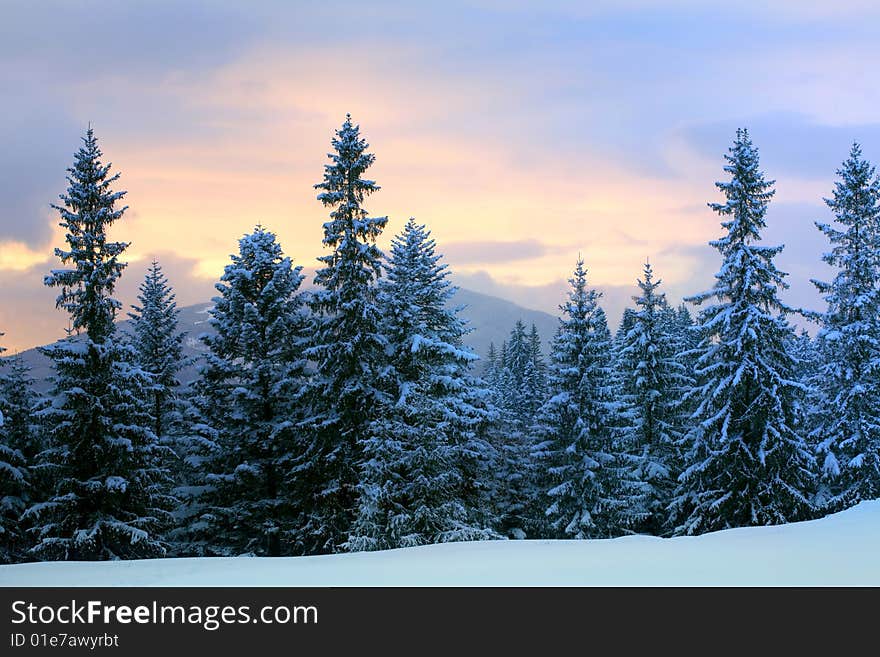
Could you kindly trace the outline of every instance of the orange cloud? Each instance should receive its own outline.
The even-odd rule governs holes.
[[[366,203],[370,212],[391,216],[383,247],[410,215],[429,225],[443,252],[443,243],[539,240],[554,247],[528,258],[461,264],[461,273],[483,272],[509,285],[549,285],[567,277],[578,252],[585,256],[595,285],[631,285],[645,258],[675,246],[701,245],[718,234],[718,224],[704,203],[717,197],[712,182],[720,173],[720,158],[711,168],[680,144],[669,144],[671,165],[689,176],[650,176],[586,151],[562,156],[521,137],[526,125],[517,126],[502,116],[505,105],[522,101],[527,91],[510,82],[450,73],[419,77],[405,72],[407,57],[416,53],[401,48],[375,49],[360,59],[328,52],[294,53],[281,48],[260,49],[200,79],[176,73],[152,82],[118,79],[109,87],[96,80],[78,88],[96,107],[110,88],[115,98],[154,99],[157,107],[192,128],[145,134],[134,125],[98,132],[107,158],[121,174],[131,211],[114,231],[114,238],[132,242],[128,254],[132,262],[142,262],[157,253],[168,252],[193,263],[191,276],[180,283],[196,287],[219,276],[239,237],[259,222],[277,232],[286,251],[299,264],[310,266],[321,252],[322,227],[328,213],[316,200],[313,184],[320,181],[332,132],[348,110],[360,124],[378,160],[370,173],[383,188]],[[42,254],[16,243],[0,245],[0,271],[24,271],[45,260],[51,249]],[[672,284],[689,279],[694,263],[682,257],[657,264],[665,281]],[[497,113],[505,128],[480,134],[468,127],[468,115]],[[117,126],[127,110],[145,112],[142,107],[113,107]],[[52,245],[61,244],[62,235],[56,230]]]

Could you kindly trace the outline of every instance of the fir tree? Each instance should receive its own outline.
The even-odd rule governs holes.
[[[491,416],[486,403],[489,394],[470,374],[470,365],[478,357],[462,344],[467,327],[458,315],[459,309],[448,305],[455,293],[429,231],[410,218],[402,233],[393,239],[387,277],[381,281],[379,299],[383,312],[392,372],[387,378],[389,403],[380,417],[375,419],[369,437],[361,442],[364,454],[359,499],[359,513],[347,546],[350,550],[395,548],[443,542],[489,538],[496,536],[482,525],[479,508],[482,497],[478,477],[492,457],[484,433]]]
[[[821,438],[816,430],[825,420],[824,382],[819,379],[820,370],[824,363],[824,355],[821,341],[812,338],[805,328],[791,342],[790,350],[794,363],[794,378],[803,385],[802,402],[804,408],[803,431],[807,438],[809,450],[816,456],[820,453]],[[822,511],[829,497],[827,483],[831,478],[822,476],[821,464],[817,460],[817,487],[813,502],[817,512]]]
[[[55,377],[54,402],[44,413],[51,428],[48,447],[41,455],[41,468],[50,473],[52,487],[48,500],[31,506],[25,514],[35,525],[33,554],[44,559],[94,560],[161,556],[166,551],[160,534],[168,522],[173,501],[166,492],[169,481],[164,452],[151,429],[152,420],[143,402],[152,378],[135,364],[134,350],[117,341],[114,321],[121,304],[111,296],[125,265],[120,259],[128,244],[108,241],[107,230],[121,218],[127,208],[117,206],[125,193],[111,191],[120,174],[109,175],[110,165],[101,164],[101,151],[90,127],[68,176],[69,185],[61,206],[55,205],[66,233],[67,250],[57,248],[54,253],[70,268],[53,270],[45,279],[45,285],[61,288],[55,304],[70,314],[71,336],[42,350],[54,361]]]
[[[695,325],[693,317],[685,304],[681,303],[675,308],[667,308],[664,314],[666,319],[665,323],[672,340],[676,361],[681,365],[683,373],[691,383],[683,393],[678,402],[679,411],[682,419],[682,426],[685,434],[689,433],[691,427],[691,419],[696,408],[695,401],[690,394],[695,379],[696,363],[699,353],[699,347],[701,340],[701,328]]]
[[[670,308],[667,310],[669,327],[676,345],[676,351],[689,373],[692,369],[685,364],[691,360],[691,352],[699,346],[700,340],[699,328],[695,326],[694,318],[684,303],[674,309]]]
[[[150,404],[153,421],[153,432],[160,439],[166,435],[172,425],[180,422],[180,405],[177,392],[180,385],[178,374],[184,363],[182,345],[185,335],[178,330],[178,312],[174,293],[158,262],[153,260],[141,285],[138,299],[141,306],[133,306],[129,316],[132,320],[133,343],[141,367],[151,375]]]
[[[832,249],[822,259],[838,271],[831,283],[813,281],[827,302],[818,338],[825,361],[819,372],[815,387],[821,391],[818,410],[818,425],[813,432],[822,462],[823,487],[818,503],[832,511],[880,496],[880,183],[871,164],[863,158],[858,144],[854,144],[849,156],[839,171],[832,198],[825,200],[833,212],[837,226],[820,222],[816,224],[832,245]]]
[[[759,167],[758,154],[745,130],[738,130],[725,167],[732,180],[715,184],[727,197],[726,203],[711,203],[710,207],[725,219],[721,222],[727,233],[710,244],[723,256],[713,289],[690,299],[697,304],[716,300],[701,311],[699,321],[702,336],[696,370],[698,382],[692,392],[696,405],[694,427],[689,435],[685,469],[681,476],[672,509],[678,533],[694,534],[737,526],[773,524],[799,520],[810,516],[813,460],[799,431],[801,386],[794,379],[794,363],[789,348],[794,331],[784,316],[792,311],[779,300],[778,293],[788,285],[772,260],[784,247],[759,245],[761,229],[765,227],[765,213],[773,194],[772,181],[766,181]]]
[[[523,538],[536,535],[539,530],[535,522],[539,494],[535,481],[536,474],[531,457],[534,441],[532,427],[536,413],[546,399],[546,365],[543,358],[540,339],[534,324],[528,332],[524,323],[518,319],[502,349],[496,381],[497,391],[496,395],[500,416],[494,432],[494,440],[498,457],[496,476],[499,482],[495,504],[499,532],[514,538]]]
[[[193,458],[201,465],[203,490],[197,499],[197,518],[190,524],[190,539],[207,554],[234,555],[246,553],[273,556],[301,551],[300,527],[302,523],[295,482],[288,479],[297,453],[305,447],[296,428],[296,416],[306,363],[303,354],[307,318],[303,309],[304,300],[298,290],[303,277],[284,254],[273,233],[259,226],[250,234],[242,237],[216,288],[210,323],[215,332],[200,336],[209,351],[195,387],[194,405],[201,421],[195,425],[200,449]]]
[[[643,279],[637,281],[642,295],[633,298],[637,308],[631,315],[629,331],[622,338],[618,353],[618,370],[624,378],[623,397],[626,409],[621,440],[634,481],[639,483],[624,521],[630,528],[654,534],[664,533],[668,514],[665,508],[670,504],[679,467],[678,443],[682,435],[683,425],[679,401],[690,382],[681,363],[677,358],[672,319],[664,294],[657,291],[662,281],[654,280],[651,264],[645,263]]]
[[[563,314],[552,348],[549,370],[550,397],[539,412],[536,430],[541,441],[533,451],[542,472],[546,473],[544,484],[547,520],[550,534],[563,538],[588,538],[607,537],[617,532],[619,504],[616,499],[616,481],[619,471],[612,430],[616,408],[614,401],[610,356],[611,339],[604,313],[598,305],[601,293],[588,287],[583,260],[579,259],[570,282],[571,286],[567,301],[560,307]]]
[[[376,158],[367,151],[368,145],[349,115],[332,141],[331,163],[326,165],[323,181],[314,186],[321,191],[318,198],[325,207],[331,208],[330,220],[324,224],[324,245],[332,251],[318,259],[324,265],[316,272],[315,283],[319,289],[314,293],[311,306],[318,319],[312,344],[305,353],[317,368],[306,393],[311,410],[302,427],[314,434],[292,473],[304,486],[308,509],[304,533],[307,552],[334,552],[347,541],[357,511],[359,470],[362,460],[361,448],[386,401],[382,380],[387,374],[386,340],[381,328],[382,314],[377,302],[377,280],[381,273],[382,254],[375,242],[387,223],[387,217],[370,218],[363,206],[365,198],[379,189],[375,182],[363,177]]]
[[[498,351],[495,346],[494,342],[490,342],[486,358],[484,364],[484,376],[486,381],[490,388],[494,390],[500,367],[499,363],[500,357]]]
[[[536,326],[532,324],[527,338],[528,358],[523,375],[522,398],[524,411],[527,415],[523,419],[523,425],[530,428],[534,420],[535,415],[546,400],[547,378],[547,368],[544,358],[541,341]]]
[[[636,310],[627,306],[623,311],[620,323],[614,337],[615,347],[615,352],[621,347],[630,331],[634,326]]]
[[[812,391],[812,387],[816,383],[816,379],[822,360],[819,347],[805,328],[796,337],[792,346],[792,352],[795,362],[795,378]]]
[[[501,401],[501,408],[503,412],[502,422],[508,431],[524,432],[530,424],[532,417],[528,409],[529,396],[527,374],[532,358],[532,350],[525,325],[521,320],[517,320],[504,346],[500,387]]]
[[[21,444],[16,435],[14,411],[14,402],[9,396],[14,392],[9,384],[10,379],[5,371],[9,364],[7,360],[0,358],[0,564],[11,563],[19,560],[24,544],[24,537],[21,531],[19,519],[27,504],[28,485],[27,476],[27,462],[20,446]],[[0,345],[0,354],[7,350]]]
[[[27,545],[27,540],[21,528],[20,517],[32,497],[28,467],[30,460],[36,451],[33,447],[33,433],[31,429],[31,416],[35,407],[30,403],[29,382],[26,377],[26,369],[19,359],[0,359],[0,563],[12,563],[22,559]],[[6,348],[0,347],[0,355]]]

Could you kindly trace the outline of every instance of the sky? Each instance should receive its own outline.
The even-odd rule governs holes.
[[[64,240],[51,205],[65,189],[65,172],[88,124],[92,124],[130,208],[111,236],[131,243],[118,297],[128,305],[152,257],[163,263],[182,305],[206,301],[240,237],[260,223],[277,233],[286,253],[308,270],[315,268],[327,212],[315,198],[333,131],[350,111],[377,158],[369,174],[383,188],[366,203],[371,214],[389,216],[383,247],[411,215],[429,226],[459,285],[555,313],[579,253],[586,261],[591,283],[604,290],[609,317],[616,322],[648,257],[672,301],[711,287],[719,256],[706,242],[720,235],[719,219],[705,204],[722,199],[713,182],[723,178],[723,157],[738,127],[749,128],[768,178],[777,180],[764,240],[786,245],[777,265],[789,274],[788,303],[818,309],[822,305],[809,280],[832,275],[819,258],[827,245],[813,223],[830,219],[822,198],[831,195],[836,171],[856,139],[869,160],[880,161],[880,85],[876,85],[878,5],[871,2],[653,2],[412,2],[152,1],[3,1],[0,35],[0,326],[2,345],[16,351],[60,338],[68,321],[41,280],[58,262],[52,253]]]

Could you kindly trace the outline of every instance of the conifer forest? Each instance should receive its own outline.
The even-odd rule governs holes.
[[[179,328],[174,283],[155,260],[140,285],[137,303],[127,308],[114,296],[126,265],[126,237],[126,179],[108,163],[94,129],[88,127],[66,173],[66,190],[52,207],[65,238],[43,280],[69,325],[68,337],[39,349],[52,363],[51,380],[40,386],[25,361],[8,353],[0,361],[0,563],[60,560],[108,560],[184,556],[291,556],[388,549],[454,541],[605,538],[637,533],[667,537],[819,518],[880,496],[880,179],[858,143],[842,147],[840,168],[827,174],[827,203],[834,220],[813,225],[828,245],[823,259],[834,275],[813,282],[825,303],[820,309],[794,308],[783,302],[788,277],[774,262],[784,247],[762,241],[776,182],[765,173],[748,129],[736,130],[726,154],[719,153],[717,192],[704,211],[718,216],[717,236],[707,246],[718,263],[713,285],[678,302],[666,299],[662,271],[648,259],[632,276],[632,300],[618,325],[610,325],[586,260],[571,253],[568,294],[558,300],[558,326],[550,344],[521,320],[481,359],[467,343],[467,309],[455,304],[456,285],[430,227],[413,217],[399,228],[384,253],[376,242],[389,228],[379,183],[370,178],[375,157],[356,120],[347,115],[332,137],[326,162],[315,152],[314,194],[324,213],[322,252],[312,281],[288,255],[271,226],[258,225],[229,247],[233,254],[218,275],[205,332],[188,336]],[[182,348],[187,336],[205,347],[193,363]]]

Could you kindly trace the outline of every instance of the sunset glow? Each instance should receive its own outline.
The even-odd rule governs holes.
[[[788,2],[765,14],[760,3],[703,14],[698,3],[679,3],[661,13],[639,2],[634,13],[607,2],[586,13],[574,3],[538,10],[502,3],[446,3],[443,8],[376,4],[362,17],[358,58],[314,36],[333,19],[333,8],[280,6],[273,13],[222,2],[208,17],[199,3],[169,3],[143,21],[122,10],[101,14],[105,45],[64,52],[53,42],[86,20],[75,3],[46,3],[41,12],[9,10],[1,32],[0,84],[7,90],[0,171],[7,172],[0,211],[0,328],[10,349],[23,349],[58,338],[62,322],[41,282],[63,237],[48,206],[65,187],[64,172],[90,120],[131,207],[114,236],[129,242],[130,275],[119,294],[127,304],[149,258],[166,257],[182,304],[206,300],[238,237],[259,222],[276,231],[288,255],[309,269],[320,254],[324,212],[311,185],[320,179],[330,138],[348,111],[361,126],[377,158],[371,173],[382,188],[367,205],[372,213],[391,217],[383,246],[411,215],[428,224],[461,285],[507,297],[527,307],[554,311],[576,256],[584,254],[592,282],[606,289],[612,323],[630,294],[644,258],[650,257],[673,299],[699,289],[711,280],[715,255],[704,243],[718,234],[718,221],[705,204],[716,199],[723,154],[737,126],[748,125],[777,188],[767,238],[788,244],[779,264],[792,273],[792,301],[811,305],[816,298],[800,270],[816,269],[823,244],[812,222],[827,215],[821,201],[853,139],[860,140],[869,159],[880,157],[880,132],[875,121],[879,90],[856,84],[877,52],[876,38],[858,27],[872,6],[839,7],[835,15]],[[22,49],[17,44],[36,37],[46,47]],[[711,44],[701,35],[709,31],[721,42]],[[744,46],[740,52],[724,46],[737,40]],[[832,37],[846,28],[847,41]],[[354,27],[339,26],[342,38]]]

